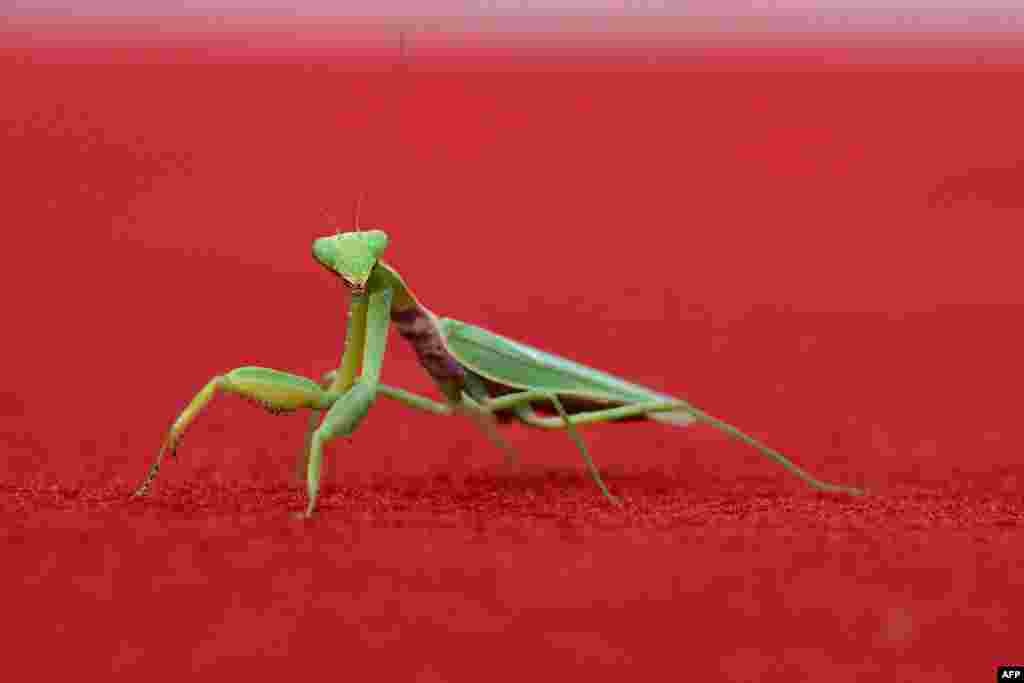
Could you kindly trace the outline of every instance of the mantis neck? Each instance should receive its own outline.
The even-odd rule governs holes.
[[[368,284],[370,291],[379,288],[390,288],[393,293],[390,316],[398,332],[413,348],[420,364],[431,377],[444,395],[452,402],[459,402],[465,382],[465,370],[448,350],[435,315],[421,304],[409,290],[399,274],[384,262],[378,261]]]
[[[423,309],[421,305],[409,289],[397,271],[383,261],[378,261],[368,283],[368,289],[373,290],[384,288],[389,288],[393,290],[392,313],[404,312],[413,309]]]

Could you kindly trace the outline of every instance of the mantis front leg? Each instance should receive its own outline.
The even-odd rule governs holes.
[[[392,296],[392,289],[381,289],[369,293],[365,301],[354,294],[345,353],[341,370],[336,377],[328,393],[334,394],[339,386],[345,386],[347,368],[355,367],[355,361],[349,360],[356,350],[362,350],[362,370],[358,379],[348,387],[343,389],[310,439],[307,472],[307,484],[309,500],[305,515],[309,518],[314,512],[319,492],[324,444],[332,439],[352,434],[367,414],[375,399],[378,391],[386,346]],[[365,312],[365,317],[359,312],[361,306]]]
[[[335,394],[345,391],[353,385],[358,375],[365,348],[367,317],[367,300],[365,296],[353,296],[349,310],[344,350],[339,369],[326,372],[321,379],[321,387],[326,391],[333,390]],[[296,470],[296,477],[300,482],[307,474],[312,437],[321,421],[323,411],[314,409],[310,414],[304,441],[303,449],[298,458]]]

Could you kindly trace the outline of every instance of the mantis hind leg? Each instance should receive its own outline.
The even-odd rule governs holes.
[[[622,505],[621,500],[610,492],[603,480],[599,470],[590,455],[584,441],[575,426],[572,420],[559,399],[555,394],[547,394],[544,398],[552,403],[559,414],[559,418],[553,418],[560,421],[560,427],[564,428],[582,455],[592,479],[599,488],[607,500],[618,506]],[[537,427],[536,422],[544,419],[536,414],[530,405],[525,403],[514,407],[517,416],[526,424]]]
[[[196,395],[173,423],[164,440],[161,448],[145,479],[135,492],[135,496],[145,496],[158,475],[164,456],[169,453],[173,455],[178,447],[186,430],[218,392],[233,393],[258,403],[271,413],[280,414],[304,408],[325,409],[331,405],[332,397],[313,381],[307,378],[263,367],[241,367],[223,375],[219,375],[210,380]]]
[[[522,420],[531,426],[547,429],[568,429],[573,426],[612,421],[633,416],[682,411],[726,434],[754,448],[766,457],[775,462],[813,488],[821,491],[859,496],[866,493],[860,489],[827,482],[818,479],[780,453],[757,440],[730,424],[699,409],[685,401],[656,401],[639,403],[601,410],[566,415],[558,402],[553,401],[551,396],[537,391],[526,391],[494,399],[488,405],[491,409],[513,407]],[[528,403],[539,400],[550,400],[560,413],[560,417],[543,417],[534,412]]]

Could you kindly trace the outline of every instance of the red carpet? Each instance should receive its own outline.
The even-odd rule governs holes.
[[[1,63],[5,327],[0,413],[5,664],[19,681],[125,674],[143,680],[215,679],[488,680],[985,681],[999,664],[1021,662],[1024,439],[1019,423],[1021,221],[1024,216],[1024,107],[1019,72],[810,68],[773,73],[691,69],[655,72],[358,73],[325,65],[197,64],[32,64],[7,53]],[[331,231],[325,210],[347,226],[351,202],[366,190],[362,222],[390,230],[389,256],[427,306],[694,401],[778,448],[822,478],[870,488],[864,500],[814,495],[752,451],[709,430],[639,424],[598,426],[585,434],[612,487],[628,501],[624,511],[605,508],[565,435],[507,430],[526,463],[519,477],[496,472],[501,456],[469,422],[415,414],[382,400],[353,439],[330,446],[321,516],[308,523],[290,518],[305,502],[289,478],[306,418],[270,416],[239,400],[219,398],[196,425],[147,502],[128,501],[174,416],[210,376],[240,365],[259,364],[315,376],[337,363],[344,326],[345,294],[309,255],[312,238]],[[393,334],[384,381],[424,393],[432,390],[409,349]]]

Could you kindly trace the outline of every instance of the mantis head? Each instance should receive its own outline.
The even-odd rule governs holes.
[[[342,278],[346,285],[355,293],[361,293],[365,291],[366,284],[378,259],[388,245],[388,235],[380,230],[360,230],[362,231],[339,233],[314,240],[312,252],[315,258],[321,265]]]

